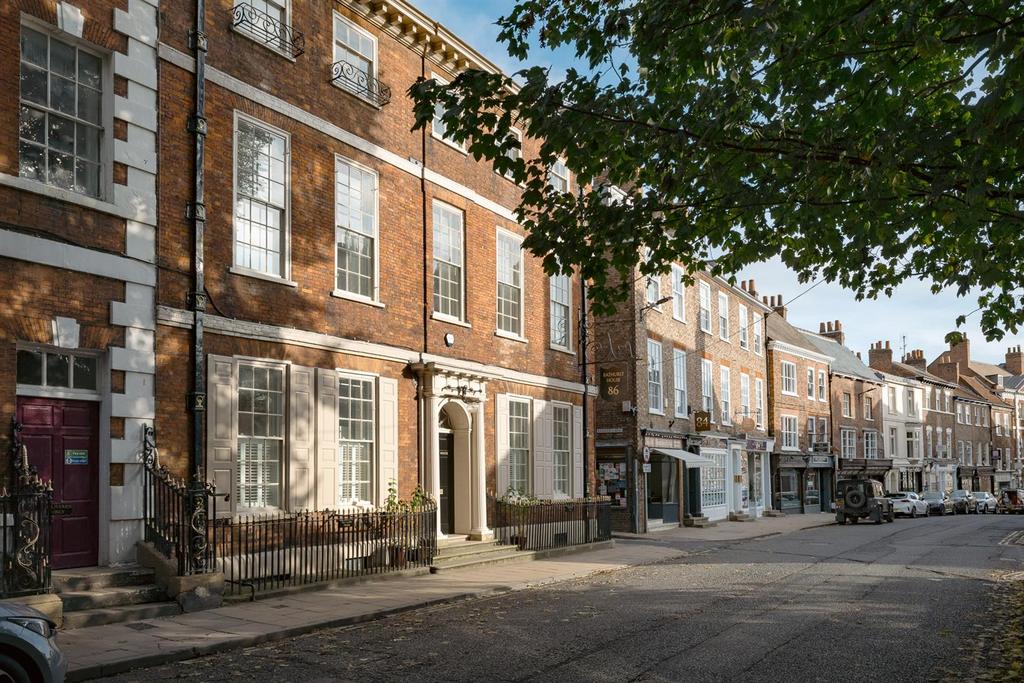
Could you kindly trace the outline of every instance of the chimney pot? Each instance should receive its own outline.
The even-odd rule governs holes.
[[[747,291],[747,281],[743,280],[745,281],[741,281],[741,288],[743,291]]]
[[[840,320],[835,320],[834,322],[836,332],[837,331],[841,331],[842,327]]]
[[[885,347],[887,350],[891,349],[890,342],[887,340],[885,343]]]
[[[856,352],[856,357],[857,355],[858,360],[861,360],[861,352],[857,351],[859,352]]]
[[[833,325],[831,321],[827,322],[827,330],[828,332],[832,332],[833,330]]]
[[[756,290],[755,281],[756,280],[752,279],[748,281],[748,286],[749,290],[751,293],[756,295]]]
[[[762,296],[762,302],[764,305],[768,305],[768,297],[766,296]]]
[[[826,327],[824,322],[823,322],[819,324],[819,333],[823,333],[826,331]]]

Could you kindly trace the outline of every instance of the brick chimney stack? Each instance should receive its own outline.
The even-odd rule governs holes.
[[[1022,348],[1019,344],[1018,346],[1009,348],[1005,358],[1005,366],[1007,371],[1014,375],[1019,375],[1024,374],[1024,353],[1022,353]]]
[[[929,367],[929,371],[938,376],[951,382],[958,383],[960,372],[960,364],[952,359],[951,355],[947,352],[941,356]]]
[[[823,336],[837,342],[841,345],[845,345],[845,335],[842,329],[842,323],[838,320],[819,323],[819,333]]]
[[[922,371],[927,371],[927,362],[925,358],[924,351],[920,349],[916,349],[907,353],[903,360],[903,363]]]
[[[884,342],[878,341],[870,346],[869,353],[869,366],[874,369],[884,372],[890,372],[892,367],[892,351],[889,340]]]
[[[748,281],[747,280],[741,281],[740,288],[752,297],[757,300],[758,296],[756,289],[755,281],[752,279]]]
[[[770,298],[770,305],[775,313],[784,320],[787,318],[787,309],[784,305],[782,295],[778,295]]]
[[[962,341],[958,344],[954,344],[950,343],[950,348],[947,354],[943,354],[949,357],[949,362],[957,363],[965,368],[968,364],[970,359],[970,343],[966,333],[962,333]]]

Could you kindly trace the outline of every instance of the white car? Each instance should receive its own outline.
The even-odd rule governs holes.
[[[979,514],[990,513],[994,514],[997,510],[997,498],[989,492],[975,492],[974,495],[977,502],[977,511]]]
[[[897,516],[902,515],[914,518],[921,516],[928,516],[928,504],[915,493],[907,491],[888,493],[886,496],[892,500],[893,508],[894,512]]]

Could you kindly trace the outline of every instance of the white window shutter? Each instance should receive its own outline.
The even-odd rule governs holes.
[[[584,494],[584,480],[585,476],[583,458],[584,427],[583,422],[583,410],[581,406],[573,406],[572,443],[572,470],[571,485],[573,498],[582,498]],[[587,400],[585,395],[582,400]]]
[[[542,499],[551,499],[553,495],[553,422],[552,407],[549,402],[537,399],[533,401],[533,470],[532,474],[533,488],[532,492],[535,497]]]
[[[290,500],[290,509],[294,511],[314,509],[315,501],[313,488],[315,455],[315,369],[292,365],[289,372],[288,418],[289,459],[288,464]]]
[[[504,394],[498,394],[495,398],[495,406],[496,424],[495,431],[497,444],[496,461],[496,483],[495,496],[499,498],[507,494],[510,483],[509,460],[509,403],[508,396]]]
[[[237,416],[237,393],[235,365],[233,358],[209,355],[207,361],[208,369],[207,453],[207,478],[215,487],[216,494],[215,507],[217,517],[230,516],[235,509],[237,458],[236,422]]]
[[[316,402],[317,406],[316,419],[317,426],[315,504],[318,510],[336,509],[338,496],[339,430],[337,413],[338,395],[337,373],[333,370],[316,369]]]
[[[387,500],[389,483],[398,481],[398,380],[383,377],[379,379],[378,397],[379,414],[378,433],[378,459],[376,475],[377,479],[377,505],[381,505]]]

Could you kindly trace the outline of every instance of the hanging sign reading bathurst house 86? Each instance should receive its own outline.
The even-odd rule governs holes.
[[[615,400],[621,396],[621,385],[625,374],[624,370],[619,369],[601,368],[600,373],[600,394],[601,398],[609,400]]]

